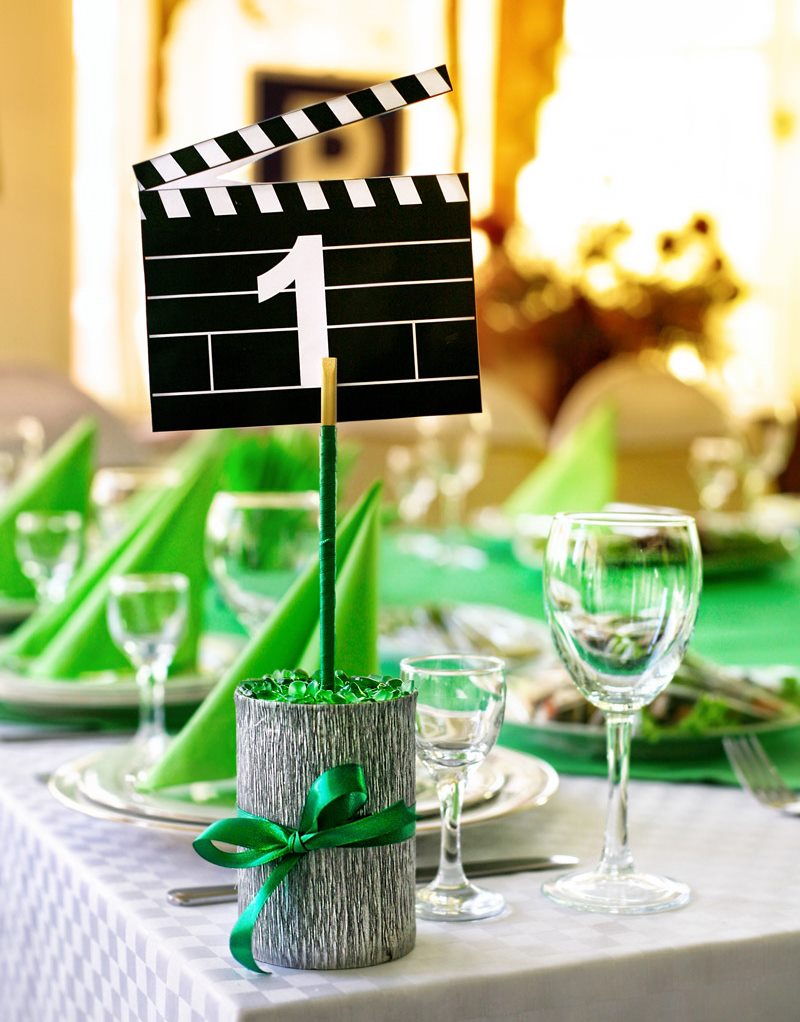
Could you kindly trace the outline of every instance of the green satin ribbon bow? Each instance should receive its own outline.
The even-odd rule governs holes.
[[[262,887],[234,925],[229,944],[232,955],[240,964],[253,971],[264,972],[254,960],[252,952],[252,935],[256,920],[268,899],[291,871],[303,855],[318,849],[340,847],[369,847],[405,842],[415,834],[415,810],[401,800],[369,816],[354,818],[367,802],[367,789],[361,764],[344,764],[326,771],[315,780],[309,790],[297,830],[288,828],[267,819],[239,811],[238,817],[218,821],[210,825],[193,843],[196,853],[211,863],[230,868],[247,868],[276,863]],[[215,841],[240,846],[244,851],[224,852],[216,847]]]

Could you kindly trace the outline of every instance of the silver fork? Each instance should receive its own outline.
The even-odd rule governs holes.
[[[728,737],[723,739],[723,745],[730,764],[742,787],[749,791],[761,804],[794,815],[800,815],[800,801],[797,794],[790,790],[768,756],[758,738],[753,736],[734,738]]]

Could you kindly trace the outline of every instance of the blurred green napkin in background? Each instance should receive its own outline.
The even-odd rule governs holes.
[[[86,516],[89,502],[89,492],[94,466],[97,426],[93,419],[83,418],[77,422],[51,446],[29,473],[13,485],[5,499],[0,502],[0,593],[5,597],[13,599],[31,599],[34,594],[33,586],[20,569],[15,551],[15,520],[22,511],[77,511]]]
[[[318,489],[319,457],[317,439],[313,434],[299,430],[278,428],[265,433],[234,434],[236,438],[225,458],[220,489],[235,492],[275,492],[313,490]]]
[[[169,488],[155,487],[137,497],[137,506],[128,526],[116,540],[81,569],[69,587],[65,601],[55,607],[39,610],[13,635],[3,650],[3,661],[16,665],[22,657],[25,673],[35,677],[74,679],[88,672],[132,669],[112,640],[105,620],[110,577],[115,574],[147,572],[181,572],[189,576],[191,588],[188,633],[176,656],[173,671],[194,667],[200,631],[206,572],[203,550],[205,522],[210,502],[217,487],[229,438],[222,432],[197,433],[171,461],[179,480]]]
[[[502,507],[509,516],[523,514],[536,514],[547,515],[570,511],[592,512],[600,510],[615,497],[616,475],[616,417],[612,406],[605,404],[599,406],[569,434],[559,447],[550,453],[512,493]]]
[[[311,672],[319,668],[319,561],[315,558],[215,687],[171,745],[162,761],[156,765],[140,788],[145,790],[234,777],[236,772],[236,730],[233,692],[241,681],[283,669],[304,669]],[[378,561],[380,533],[380,483],[371,486],[340,524],[337,534],[336,633],[336,668],[351,674],[368,674],[378,671]]]

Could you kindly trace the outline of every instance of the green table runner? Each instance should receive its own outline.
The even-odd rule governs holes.
[[[800,557],[770,570],[707,579],[704,586],[693,647],[700,653],[718,662],[734,665],[800,664]],[[481,571],[435,565],[399,550],[395,536],[388,535],[383,543],[380,592],[382,604],[410,606],[422,602],[451,601],[494,604],[544,621],[541,572],[517,563],[508,543],[498,541],[478,543],[490,557],[488,567]]]
[[[769,571],[706,580],[693,648],[716,662],[734,665],[800,664],[800,558]],[[544,620],[541,572],[518,564],[507,542],[477,542],[490,558],[484,571],[434,565],[399,549],[396,534],[384,536],[380,577],[380,601],[383,606],[409,606],[440,601],[493,604]],[[644,779],[736,783],[721,749],[718,754],[695,761],[632,758],[632,775]],[[510,747],[542,756],[561,773],[605,774],[604,760],[573,756],[540,743],[534,731],[519,725],[506,725],[500,741]],[[764,743],[790,784],[800,788],[800,727],[795,731],[764,737]],[[208,631],[243,631],[212,588],[208,589],[205,610]]]

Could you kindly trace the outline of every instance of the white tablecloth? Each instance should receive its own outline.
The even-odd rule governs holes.
[[[419,924],[416,949],[405,959],[369,969],[325,973],[275,969],[271,976],[253,976],[233,963],[226,947],[236,905],[187,909],[169,906],[164,897],[169,887],[234,881],[234,873],[209,866],[193,852],[189,835],[90,819],[55,803],[40,775],[92,748],[94,743],[76,739],[0,744],[0,1017],[6,1022],[161,1022],[221,1022],[262,1019],[367,1022],[530,1020],[541,1022],[716,1020],[793,1020],[800,1017],[800,820],[758,807],[739,789],[633,782],[631,794],[631,838],[638,865],[686,880],[694,890],[693,902],[683,910],[641,918],[583,914],[555,907],[540,894],[541,873],[492,879],[487,883],[504,894],[509,906],[504,916],[476,924]],[[600,848],[606,786],[599,779],[566,777],[549,805],[464,832],[468,855],[571,852],[590,863]],[[420,851],[426,860],[436,853],[427,838]]]

